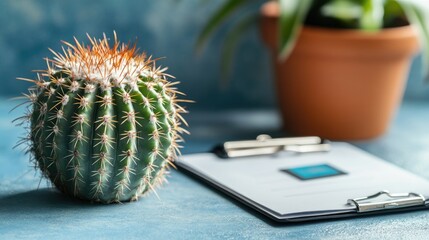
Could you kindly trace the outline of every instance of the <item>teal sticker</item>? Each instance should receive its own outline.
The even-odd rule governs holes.
[[[281,171],[285,172],[301,180],[309,180],[321,178],[334,176],[346,174],[346,173],[335,168],[330,165],[326,164],[317,164],[319,165],[314,165],[299,167],[292,168],[286,169],[282,169]]]

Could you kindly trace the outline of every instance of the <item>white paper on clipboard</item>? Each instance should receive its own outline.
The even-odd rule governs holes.
[[[429,196],[429,182],[422,178],[384,161],[349,144],[340,142],[334,142],[330,152],[300,154],[283,152],[274,155],[227,159],[223,159],[212,153],[204,153],[184,155],[175,164],[195,174],[218,187],[249,205],[275,218],[282,219],[316,218],[322,216],[357,212],[356,206],[347,204],[347,200],[367,196],[385,190],[394,193],[406,193],[411,192],[421,194],[426,200]],[[282,170],[290,168],[312,165],[313,164],[328,164],[346,173],[342,175],[303,181],[286,173]]]

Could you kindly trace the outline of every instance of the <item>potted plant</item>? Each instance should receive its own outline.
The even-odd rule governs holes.
[[[426,24],[424,11],[417,1],[375,0],[279,0],[263,2],[258,15],[262,38],[272,52],[276,79],[276,89],[285,129],[291,134],[302,135],[317,135],[332,139],[367,139],[376,137],[384,133],[401,100],[411,60],[421,47],[424,51],[423,58],[428,59],[429,28]],[[200,47],[216,29],[231,15],[254,1],[238,0],[229,0],[222,5],[209,20],[202,32],[198,41]],[[231,50],[232,45],[243,31],[254,23],[254,17],[239,17],[240,20],[227,37],[227,51]]]

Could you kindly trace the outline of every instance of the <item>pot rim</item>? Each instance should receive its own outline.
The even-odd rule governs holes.
[[[302,24],[301,31],[311,34],[316,34],[321,37],[332,38],[338,38],[369,39],[382,39],[409,38],[413,38],[417,37],[417,31],[414,25],[410,24],[409,25],[387,28],[383,28],[379,30],[375,31],[366,31],[359,29],[346,29],[323,27],[303,25]],[[277,20],[280,14],[277,1],[268,1],[261,6],[260,13],[262,17],[268,19]]]

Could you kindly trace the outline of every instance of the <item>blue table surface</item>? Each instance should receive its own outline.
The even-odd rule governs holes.
[[[20,115],[22,110],[7,113],[16,103],[0,98],[0,239],[26,238],[31,239],[97,239],[102,238],[137,239],[356,239],[429,239],[429,211],[422,211],[340,220],[312,222],[301,224],[275,224],[243,206],[181,172],[173,169],[168,179],[169,183],[157,190],[158,197],[152,193],[136,202],[110,205],[91,204],[70,199],[49,187],[46,180],[40,180],[40,176],[28,161],[28,157],[18,149],[11,149],[24,131],[17,127],[12,127],[11,120]],[[423,177],[429,179],[429,102],[404,102],[389,130],[383,137],[371,141],[353,142],[356,146]],[[208,151],[214,143],[226,140],[245,138],[252,138],[259,133],[279,134],[280,119],[275,111],[195,112],[188,116],[192,135],[186,137],[184,153]]]

